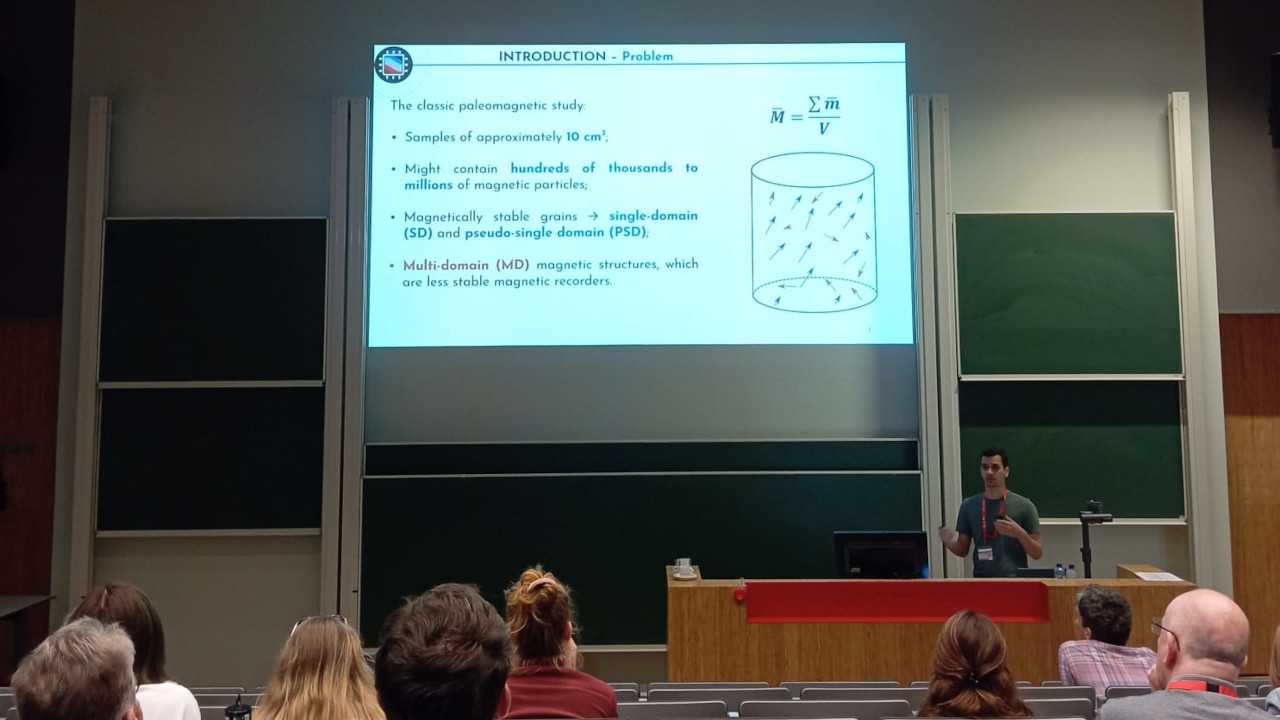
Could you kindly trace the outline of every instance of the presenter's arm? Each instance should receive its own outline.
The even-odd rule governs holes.
[[[968,556],[971,545],[971,537],[966,534],[957,532],[944,526],[939,529],[939,536],[945,546],[949,551],[958,556],[963,558]]]
[[[995,529],[999,534],[1009,536],[1016,539],[1030,558],[1038,560],[1043,556],[1043,548],[1040,533],[1028,533],[1022,526],[1012,519],[1005,518],[995,521]]]

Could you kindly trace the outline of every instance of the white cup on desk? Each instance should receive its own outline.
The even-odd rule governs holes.
[[[694,579],[696,574],[692,566],[690,558],[677,558],[675,561],[673,576],[677,579]]]

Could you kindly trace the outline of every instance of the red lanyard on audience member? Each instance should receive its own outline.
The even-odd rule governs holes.
[[[987,499],[984,492],[982,499],[982,529],[984,542],[990,542],[999,536],[999,533],[995,531],[993,526],[991,535],[988,535],[987,522]],[[1007,497],[1008,493],[1007,488],[1002,499],[998,518],[1005,515]]]
[[[1168,690],[1179,690],[1205,692],[1211,692],[1236,698],[1239,696],[1235,687],[1228,685],[1223,685],[1200,680],[1180,680],[1169,683]]]

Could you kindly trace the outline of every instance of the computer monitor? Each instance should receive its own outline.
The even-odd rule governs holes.
[[[916,579],[929,577],[928,542],[927,533],[920,531],[835,531],[834,537],[837,578],[877,579]]]

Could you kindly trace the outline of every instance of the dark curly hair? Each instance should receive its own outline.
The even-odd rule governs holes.
[[[1094,584],[1090,584],[1083,588],[1077,597],[1077,606],[1082,626],[1090,631],[1092,639],[1114,645],[1124,646],[1130,637],[1132,626],[1132,612],[1128,601],[1116,591]]]

